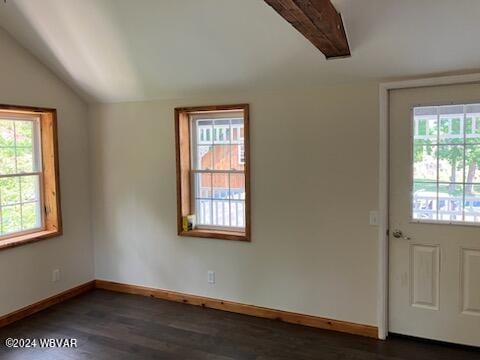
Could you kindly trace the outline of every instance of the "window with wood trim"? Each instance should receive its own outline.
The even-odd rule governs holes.
[[[56,129],[56,111],[52,109],[43,109],[37,108],[0,105],[0,249],[54,236],[61,234],[61,221],[58,176],[58,163]]]
[[[184,236],[206,237],[233,240],[250,240],[250,218],[249,149],[249,109],[247,104],[237,105],[175,108],[177,168],[178,224],[178,234]]]

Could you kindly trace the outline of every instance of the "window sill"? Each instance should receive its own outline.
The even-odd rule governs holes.
[[[42,240],[61,235],[61,232],[57,230],[44,230],[28,234],[16,236],[0,240],[0,250],[4,250],[10,248],[23,245],[34,242]]]
[[[195,237],[205,238],[220,239],[226,240],[243,241],[250,241],[250,239],[246,232],[224,231],[217,230],[213,230],[195,229],[196,230],[185,231],[181,231],[178,236]]]

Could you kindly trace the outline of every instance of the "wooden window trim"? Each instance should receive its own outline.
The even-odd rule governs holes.
[[[63,232],[62,223],[60,193],[59,174],[58,146],[57,129],[57,114],[56,109],[26,106],[6,105],[0,104],[0,112],[6,113],[25,114],[39,116],[40,120],[40,127],[43,185],[41,189],[43,199],[44,223],[44,227],[40,230],[25,234],[13,234],[9,237],[5,237],[0,240],[0,250],[18,246],[62,235]]]
[[[251,241],[251,218],[250,173],[250,155],[249,104],[235,104],[233,105],[207,106],[183,107],[175,108],[175,128],[176,150],[177,202],[177,232],[179,236],[221,239],[226,240]],[[183,231],[182,220],[183,216],[189,215],[191,207],[191,181],[190,172],[191,168],[190,135],[189,115],[198,112],[235,111],[243,111],[244,117],[244,130],[245,174],[245,230],[241,232],[209,229],[196,229],[189,231]]]

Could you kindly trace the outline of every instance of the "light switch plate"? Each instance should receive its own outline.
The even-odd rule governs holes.
[[[373,226],[378,226],[378,211],[374,210],[371,210],[369,214],[369,224]]]

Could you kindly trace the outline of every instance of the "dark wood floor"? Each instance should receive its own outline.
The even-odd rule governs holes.
[[[0,329],[0,359],[142,359],[286,359],[290,360],[313,359],[358,360],[375,359],[402,359],[437,360],[480,359],[480,352],[472,349],[428,343],[402,338],[392,338],[384,342],[373,339],[311,328],[247,316],[138,296],[95,290]],[[4,338],[77,338],[79,347],[73,349],[63,348],[41,349],[7,349],[4,345]]]

